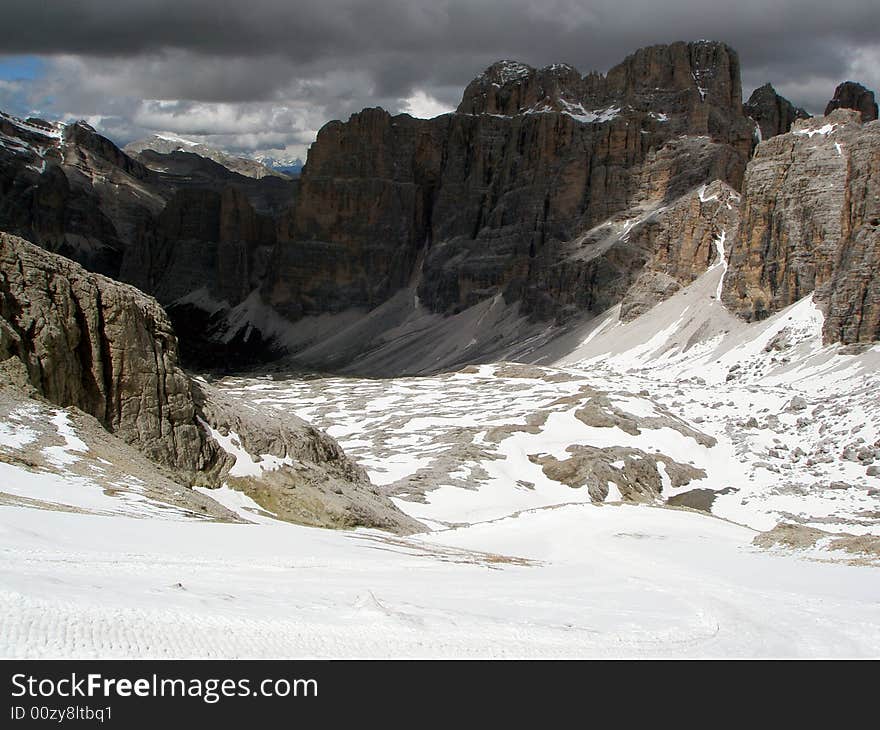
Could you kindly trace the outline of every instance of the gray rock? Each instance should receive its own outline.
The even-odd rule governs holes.
[[[103,427],[159,465],[169,467],[181,484],[216,487],[225,482],[242,489],[281,518],[309,524],[341,527],[372,526],[399,532],[413,532],[421,527],[375,490],[361,468],[350,460],[333,439],[298,419],[270,415],[249,404],[235,402],[190,379],[178,364],[177,341],[167,316],[156,300],[129,286],[89,272],[77,264],[8,234],[0,234],[0,363],[14,358],[22,363],[16,378],[27,381],[34,393],[62,407],[75,407],[95,418]],[[286,462],[257,476],[237,480],[229,471],[237,461],[219,446],[205,428],[236,431],[245,450],[257,459],[268,454]]]

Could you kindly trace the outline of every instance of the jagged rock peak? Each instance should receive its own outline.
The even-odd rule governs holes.
[[[583,100],[592,76],[583,78],[577,69],[567,64],[554,64],[538,69],[518,61],[502,60],[491,65],[471,82],[465,90],[457,111],[461,113],[478,114],[492,114],[510,116],[524,113],[546,111],[566,111],[566,102],[578,104]]]
[[[478,78],[492,83],[497,83],[504,85],[513,82],[522,80],[535,73],[535,68],[527,64],[518,61],[506,59],[498,61],[489,66]]]
[[[862,121],[866,122],[878,119],[878,105],[875,101],[875,93],[859,83],[852,81],[845,81],[836,88],[833,98],[828,103],[825,110],[826,116],[836,109],[840,108],[853,109],[860,112]]]
[[[796,119],[807,119],[811,117],[804,109],[794,106],[789,100],[778,94],[774,87],[769,82],[754,90],[749,99],[744,105],[744,113],[756,122],[759,142],[788,132]]]
[[[509,115],[550,111],[569,112],[573,106],[575,113],[593,120],[592,113],[615,104],[625,103],[640,108],[660,108],[680,111],[694,103],[706,103],[737,115],[741,114],[741,93],[739,60],[735,51],[722,42],[710,41],[681,42],[665,45],[657,45],[639,49],[609,71],[607,75],[592,73],[583,76],[571,65],[559,63],[537,69],[517,61],[505,60],[494,63],[467,86],[458,109],[459,113]]]

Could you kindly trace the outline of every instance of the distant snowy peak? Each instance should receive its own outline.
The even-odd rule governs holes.
[[[288,157],[278,157],[270,155],[261,155],[254,157],[256,161],[273,170],[292,176],[297,176],[301,173],[304,163],[300,158]]]
[[[170,154],[180,151],[195,154],[215,162],[236,173],[256,179],[260,179],[267,176],[288,177],[285,172],[256,160],[232,155],[212,147],[168,133],[161,133],[127,144],[123,151],[132,156],[139,157],[144,151],[150,151],[161,154]]]
[[[0,111],[0,121],[4,126],[13,128],[25,133],[35,134],[51,138],[60,139],[63,133],[64,125],[59,123],[51,123],[41,119],[33,117],[22,119]]]

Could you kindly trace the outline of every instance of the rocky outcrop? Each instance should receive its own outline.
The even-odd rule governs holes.
[[[857,342],[880,339],[880,158],[880,122],[861,123],[859,112],[840,108],[828,116],[795,122],[791,133],[775,137],[759,146],[745,176],[739,233],[731,248],[730,267],[725,280],[723,300],[730,309],[747,320],[762,319],[811,293],[826,312],[825,335],[826,341]]]
[[[749,99],[744,105],[744,113],[756,123],[759,134],[758,142],[789,132],[793,123],[797,119],[806,119],[811,116],[803,109],[794,106],[790,101],[778,94],[769,82],[754,90]]]
[[[156,463],[170,469],[181,484],[215,487],[227,483],[252,494],[257,501],[283,519],[326,526],[370,525],[398,531],[412,531],[418,527],[375,490],[362,470],[348,459],[333,439],[295,418],[283,418],[259,412],[254,406],[218,396],[209,386],[191,381],[178,365],[177,341],[169,320],[158,303],[135,288],[89,272],[68,259],[51,254],[19,238],[0,233],[0,362],[19,361],[34,392],[57,406],[78,408]]]
[[[32,386],[45,398],[63,407],[74,406],[96,418],[109,430],[137,447],[152,459],[188,474],[206,470],[216,459],[217,452],[197,426],[188,376],[177,366],[177,344],[169,320],[157,302],[133,288],[85,271],[82,267],[62,257],[53,256],[16,237],[0,233],[0,326],[2,330],[0,358],[18,357],[26,366]]]
[[[836,109],[842,108],[855,110],[860,113],[862,122],[866,122],[878,119],[878,105],[875,101],[874,92],[860,84],[852,81],[847,81],[840,84],[836,89],[833,97],[826,107],[825,112],[826,116]]]
[[[247,494],[270,513],[296,523],[333,528],[374,527],[400,533],[411,533],[425,528],[402,513],[372,485],[364,469],[348,458],[336,441],[293,414],[274,411],[270,415],[258,406],[201,382],[195,382],[194,397],[204,426],[221,448],[238,455],[223,466],[218,479],[232,487]]]
[[[663,478],[659,469],[670,479],[670,485],[677,488],[706,476],[705,471],[686,464],[679,463],[662,454],[651,454],[639,449],[616,447],[599,448],[591,446],[577,445],[568,448],[566,458],[560,459],[550,455],[530,455],[530,461],[541,466],[545,476],[573,488],[586,488],[594,502],[604,502],[608,499],[610,486],[616,486],[622,500],[639,503],[652,503],[666,496],[663,492]]]

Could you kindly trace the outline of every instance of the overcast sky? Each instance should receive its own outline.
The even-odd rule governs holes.
[[[455,107],[466,83],[496,59],[511,58],[539,66],[566,61],[582,71],[605,71],[641,45],[705,38],[723,40],[740,52],[745,95],[769,79],[786,98],[820,114],[838,82],[852,78],[876,90],[880,85],[880,0],[725,0],[335,0],[0,0],[0,109],[19,114],[37,112],[48,118],[84,118],[120,144],[153,132],[171,132],[248,155],[261,151],[302,157],[319,128],[329,119],[344,118],[368,105],[429,117]]]

